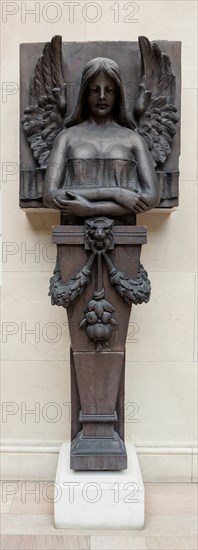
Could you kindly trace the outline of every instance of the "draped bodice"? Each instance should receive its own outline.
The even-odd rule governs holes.
[[[63,188],[82,187],[98,188],[103,187],[118,187],[129,188],[135,190],[139,187],[138,182],[136,164],[135,160],[129,159],[101,158],[75,158],[71,157],[66,160],[65,178]]]

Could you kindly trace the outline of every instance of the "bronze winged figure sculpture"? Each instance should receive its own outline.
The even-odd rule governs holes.
[[[71,398],[72,402],[71,455],[71,468],[78,470],[126,470],[127,459],[124,441],[124,381],[125,345],[131,309],[131,305],[149,302],[151,287],[147,273],[140,262],[141,245],[146,242],[146,228],[136,226],[136,215],[141,214],[158,206],[163,195],[162,168],[170,155],[179,118],[175,101],[175,79],[169,56],[163,53],[157,43],[150,43],[146,37],[139,37],[140,73],[136,96],[132,109],[128,110],[125,95],[125,87],[119,66],[114,60],[107,57],[96,57],[87,60],[82,71],[77,100],[68,111],[68,85],[66,72],[63,68],[61,37],[57,36],[44,46],[43,53],[37,62],[30,86],[31,103],[25,110],[22,120],[24,130],[37,166],[43,171],[44,177],[42,192],[44,206],[61,211],[61,225],[53,228],[53,241],[58,247],[56,267],[50,281],[50,294],[52,303],[67,309],[71,343]]]
[[[130,220],[130,215],[146,211],[158,205],[162,194],[161,183],[155,172],[162,166],[170,153],[178,119],[177,110],[174,103],[175,97],[175,80],[169,57],[161,51],[156,43],[151,44],[147,38],[139,37],[139,45],[141,56],[141,75],[138,96],[135,102],[133,113],[127,111],[124,95],[123,83],[118,65],[112,59],[96,58],[88,62],[84,68],[78,98],[72,114],[67,115],[67,83],[64,82],[62,68],[61,37],[57,36],[44,46],[43,54],[38,60],[30,87],[31,105],[26,108],[22,121],[34,158],[40,167],[46,170],[43,192],[43,198],[46,206],[60,209],[70,216],[86,217],[105,214]],[[78,148],[79,138],[82,144]]]

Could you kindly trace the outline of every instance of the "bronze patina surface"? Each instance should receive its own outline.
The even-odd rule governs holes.
[[[117,60],[104,55],[105,44],[98,43],[98,56],[93,56],[97,43],[89,43],[81,52],[73,45],[74,60],[72,65],[70,46],[65,61],[62,55],[61,37],[55,37],[44,46],[42,55],[37,61],[30,87],[31,102],[25,109],[22,121],[23,129],[22,150],[25,136],[27,140],[21,178],[21,205],[41,206],[61,210],[61,225],[53,228],[53,241],[57,246],[57,260],[54,273],[50,280],[50,293],[52,304],[67,308],[71,342],[70,354],[72,419],[71,434],[71,467],[75,470],[121,470],[127,468],[127,457],[124,439],[124,391],[125,345],[132,304],[146,303],[150,300],[151,287],[147,273],[140,262],[141,247],[146,241],[146,228],[136,226],[136,215],[159,206],[174,206],[177,202],[179,136],[176,132],[179,119],[175,79],[169,55],[162,52],[160,46],[144,37],[139,37],[140,65],[134,67],[131,79],[133,107],[126,102],[126,89]],[[78,92],[72,104],[69,84],[72,74],[76,74],[80,66],[80,77]],[[177,71],[179,62],[179,45],[169,47],[174,54]],[[116,43],[115,54],[116,59],[120,57],[121,43]],[[105,47],[110,52],[113,43]],[[127,43],[126,52],[130,52],[129,43]],[[82,67],[82,60],[88,58]],[[137,57],[137,48],[133,55]]]

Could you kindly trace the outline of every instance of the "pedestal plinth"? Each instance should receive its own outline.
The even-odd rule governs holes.
[[[144,487],[135,448],[132,444],[127,444],[128,458],[128,466],[127,470],[120,471],[92,472],[90,471],[78,472],[70,470],[70,451],[69,444],[63,444],[60,451],[56,479],[54,501],[54,520],[56,528],[75,529],[142,529],[144,526]]]
[[[141,247],[146,241],[146,228],[133,226],[115,226],[113,220],[103,217],[86,220],[83,226],[54,226],[53,231],[53,241],[57,246],[57,262],[50,286],[50,291],[53,303],[67,308],[67,312],[71,342],[70,366],[71,370],[71,448],[70,467],[77,471],[90,470],[108,470],[113,471],[127,469],[127,458],[124,440],[124,389],[125,345],[132,304],[141,303],[150,299],[150,283],[147,278],[147,274],[140,262]]]

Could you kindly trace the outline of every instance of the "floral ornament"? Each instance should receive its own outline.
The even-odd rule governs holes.
[[[115,269],[113,273],[110,274],[110,278],[112,285],[114,285],[117,291],[124,299],[128,303],[138,305],[136,304],[146,303],[150,300],[151,288],[150,282],[148,278],[147,273],[142,265],[143,264],[139,264],[137,278],[138,279],[134,280],[130,279],[126,274]]]
[[[112,317],[112,313],[115,311],[112,305],[104,298],[105,294],[104,288],[99,291],[97,291],[93,294],[93,298],[89,301],[85,310],[85,317],[80,323],[79,328],[86,328],[86,332],[88,337],[95,342],[97,352],[101,351],[103,347],[109,345],[108,341],[118,324]]]
[[[57,260],[53,275],[50,279],[49,295],[51,296],[51,301],[52,305],[57,305],[66,308],[74,302],[77,298],[81,296],[84,291],[86,285],[90,283],[91,269],[94,259],[94,254],[92,254],[87,263],[84,267],[67,282],[63,282],[60,269],[58,260]]]
[[[136,280],[131,279],[123,272],[117,270],[105,252],[103,255],[109,270],[111,284],[115,287],[116,290],[120,295],[129,305],[133,304],[137,305],[139,304],[146,303],[150,300],[151,290],[151,284],[146,271],[141,263],[139,261],[137,276]]]

